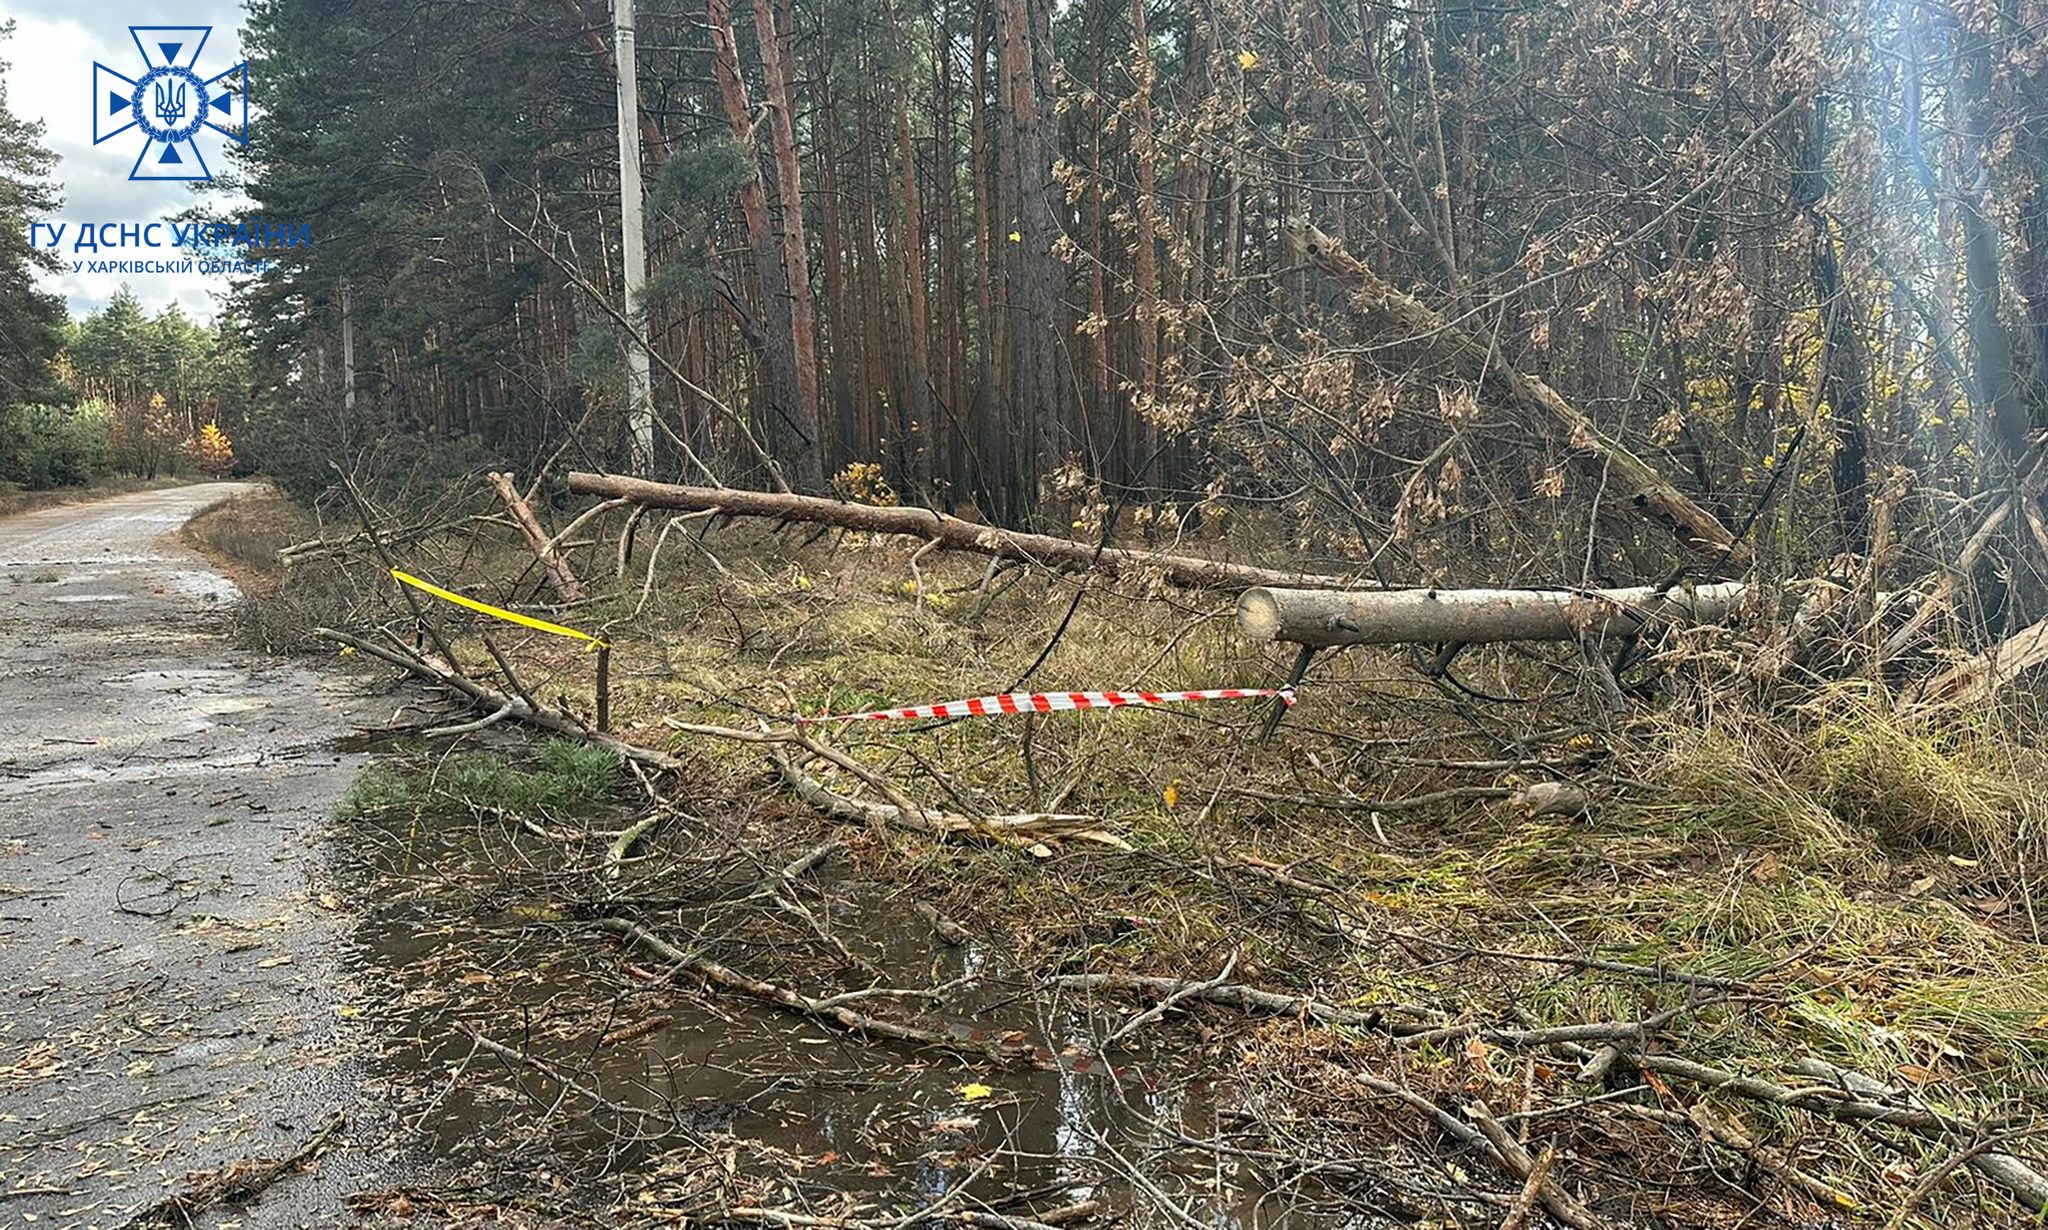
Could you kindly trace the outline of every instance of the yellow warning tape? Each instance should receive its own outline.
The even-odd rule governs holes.
[[[487,604],[447,590],[392,567],[391,575],[402,583],[449,602],[489,616],[551,634],[590,642],[592,651],[609,647],[608,641],[579,630]]]

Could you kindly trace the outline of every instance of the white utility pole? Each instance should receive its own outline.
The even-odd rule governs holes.
[[[351,291],[349,284],[345,282],[340,285],[340,299],[344,380],[344,409],[353,412],[356,402],[356,353]]]
[[[646,280],[646,259],[644,247],[643,195],[637,90],[634,0],[614,0],[615,52],[618,82],[618,133],[621,182],[622,235],[625,298],[624,313],[639,336],[626,338],[628,371],[629,421],[634,469],[641,474],[651,474],[653,461],[654,417],[649,354],[642,341],[648,334],[641,300]]]

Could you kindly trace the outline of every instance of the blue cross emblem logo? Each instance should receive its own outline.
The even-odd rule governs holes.
[[[196,67],[212,26],[130,26],[130,34],[142,56],[143,72],[134,79],[96,62],[93,66],[93,133],[96,146],[132,128],[139,128],[146,139],[128,178],[132,180],[207,181],[213,179],[196,140],[202,129],[210,129],[240,146],[248,141],[248,66],[246,60],[212,77],[202,78]]]

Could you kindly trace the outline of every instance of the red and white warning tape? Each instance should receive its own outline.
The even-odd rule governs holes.
[[[1155,692],[1089,691],[996,694],[933,704],[800,719],[806,723],[907,719],[934,719],[1140,706],[1154,706],[1179,702],[1268,698],[1279,697],[1289,708],[1297,702],[1292,687],[1273,689],[1242,689],[1232,688]]]

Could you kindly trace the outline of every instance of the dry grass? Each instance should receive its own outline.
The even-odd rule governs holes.
[[[229,576],[254,600],[239,604],[234,613],[237,639],[268,652],[300,652],[326,647],[313,636],[313,628],[325,625],[349,626],[382,602],[388,581],[368,571],[327,566],[290,569],[278,557],[280,549],[319,537],[321,526],[306,511],[269,486],[260,486],[210,507],[191,519],[181,530],[182,539]]]
[[[94,501],[113,496],[182,485],[194,480],[169,477],[147,480],[121,475],[105,475],[79,486],[30,490],[8,482],[0,482],[0,517],[12,516],[44,509]]]
[[[246,591],[269,593],[283,580],[284,569],[277,556],[280,550],[315,536],[318,524],[296,505],[269,486],[254,487],[201,511],[182,528],[181,537],[232,576]]]

